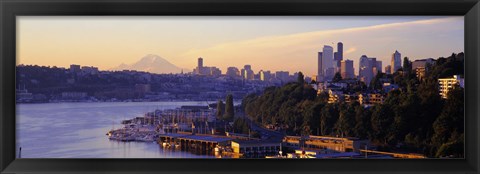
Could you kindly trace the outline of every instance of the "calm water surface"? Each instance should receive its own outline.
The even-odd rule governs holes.
[[[109,140],[105,134],[113,128],[121,128],[120,121],[138,116],[142,116],[146,112],[152,111],[156,109],[171,109],[179,107],[183,105],[206,105],[206,102],[120,102],[116,103],[57,103],[35,104],[17,104],[17,136],[17,158],[19,155],[19,147],[22,147],[21,158],[213,158],[216,156],[200,155],[196,155],[189,152],[177,151],[169,149],[164,149],[156,143],[134,142],[119,142]]]

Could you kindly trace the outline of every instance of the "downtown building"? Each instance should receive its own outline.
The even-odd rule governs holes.
[[[412,70],[416,73],[416,77],[420,80],[422,80],[425,78],[426,72],[427,72],[429,67],[435,64],[436,60],[432,58],[428,58],[426,59],[422,59],[413,61],[412,64]]]
[[[272,75],[270,71],[266,71],[260,70],[259,72],[260,80],[263,81],[269,81],[272,77]]]
[[[343,43],[339,42],[338,44],[337,42],[337,52],[333,52],[333,47],[328,45],[324,45],[322,52],[318,52],[317,78],[316,79],[317,82],[330,81],[334,77],[335,73],[340,72],[341,66],[341,60],[343,60]]]
[[[236,77],[240,77],[240,70],[239,72],[238,68],[234,67],[228,67],[227,70],[226,74],[227,76],[235,78]]]
[[[342,79],[353,79],[354,77],[354,72],[353,61],[351,60],[341,60],[341,64],[340,68],[341,72],[340,73],[342,77]]]
[[[457,86],[463,88],[464,88],[464,78],[462,78],[458,75],[455,75],[451,78],[439,78],[438,80],[439,88],[439,92],[440,96],[444,99],[447,99],[448,95],[448,92],[455,88]]]
[[[359,66],[359,80],[363,82],[368,86],[370,85],[370,81],[374,78],[376,74],[382,70],[381,65],[382,67],[382,63],[381,61],[377,61],[376,58],[370,58],[365,55],[363,55],[360,57]]]
[[[390,72],[391,74],[395,73],[398,69],[402,68],[401,52],[400,54],[397,50],[392,54],[391,61],[391,72]]]
[[[252,69],[251,70],[251,65],[244,65],[244,67],[241,71],[241,75],[243,79],[248,80],[253,80],[254,78],[254,73]]]
[[[197,67],[193,70],[193,74],[198,75],[215,76],[220,76],[221,74],[221,70],[219,68],[215,67],[211,67],[203,66],[203,58],[199,57],[201,58],[198,58]]]

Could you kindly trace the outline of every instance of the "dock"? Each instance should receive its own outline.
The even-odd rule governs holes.
[[[218,145],[224,146],[229,144],[232,138],[224,136],[214,135],[203,134],[199,134],[175,133],[170,133],[168,134],[164,134],[159,136],[159,144],[165,143],[170,144],[179,145],[182,150],[186,150],[191,151],[195,150],[205,152],[213,152],[215,148]]]

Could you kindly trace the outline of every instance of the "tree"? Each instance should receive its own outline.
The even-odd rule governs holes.
[[[405,73],[407,73],[411,72],[412,69],[411,62],[410,62],[408,57],[404,57],[403,64],[403,69]]]
[[[355,118],[355,113],[354,106],[350,106],[347,104],[345,104],[341,107],[340,108],[339,117],[335,125],[335,127],[337,135],[346,136],[353,136],[353,132],[352,129],[354,128],[355,122],[354,124]]]
[[[299,84],[304,84],[305,83],[304,78],[304,76],[302,72],[298,72],[297,81]]]
[[[233,121],[234,116],[234,112],[233,97],[231,94],[228,94],[226,98],[226,104],[225,109],[224,120],[229,121]]]
[[[458,134],[463,134],[464,130],[464,90],[458,86],[455,86],[453,90],[450,91],[447,95],[447,100],[444,106],[440,115],[435,121],[433,125],[434,133],[432,140],[435,146],[439,147],[443,144],[448,142],[451,137],[455,135],[454,132]]]
[[[225,106],[222,100],[218,100],[217,104],[217,108],[216,115],[217,120],[222,120],[223,118]]]
[[[338,72],[336,73],[335,74],[332,80],[334,82],[338,82],[342,80],[341,74]]]
[[[387,135],[389,134],[392,121],[393,113],[390,107],[389,107],[385,105],[375,105],[373,111],[371,121],[373,133],[372,133],[374,140],[385,145],[387,144]]]
[[[385,74],[383,73],[380,72],[382,71],[378,71],[375,77],[374,77],[370,83],[370,87],[373,89],[377,90],[382,89],[382,84],[380,80]]]
[[[365,108],[361,105],[356,102],[357,104],[353,105],[355,106],[355,126],[353,130],[354,136],[360,138],[364,139],[367,138],[372,131],[370,121],[371,123],[371,114],[370,110]]]

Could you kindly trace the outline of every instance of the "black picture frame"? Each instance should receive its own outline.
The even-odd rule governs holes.
[[[210,173],[368,173],[479,173],[480,162],[479,157],[479,114],[478,110],[479,102],[478,87],[480,75],[478,70],[480,54],[479,50],[480,46],[480,5],[478,0],[296,0],[154,0],[107,0],[101,1],[79,0],[0,0],[0,36],[1,40],[0,53],[0,166],[0,173]],[[323,159],[319,160],[285,159],[280,160],[270,159],[236,159],[232,160],[218,159],[16,159],[15,150],[15,92],[16,16],[74,16],[78,15],[95,16],[104,16],[108,15],[121,16],[164,15],[261,15],[283,15],[287,16],[320,15],[465,15],[465,84],[466,116],[465,120],[466,128],[465,159],[404,159],[400,160],[370,159],[366,160],[356,159]]]

